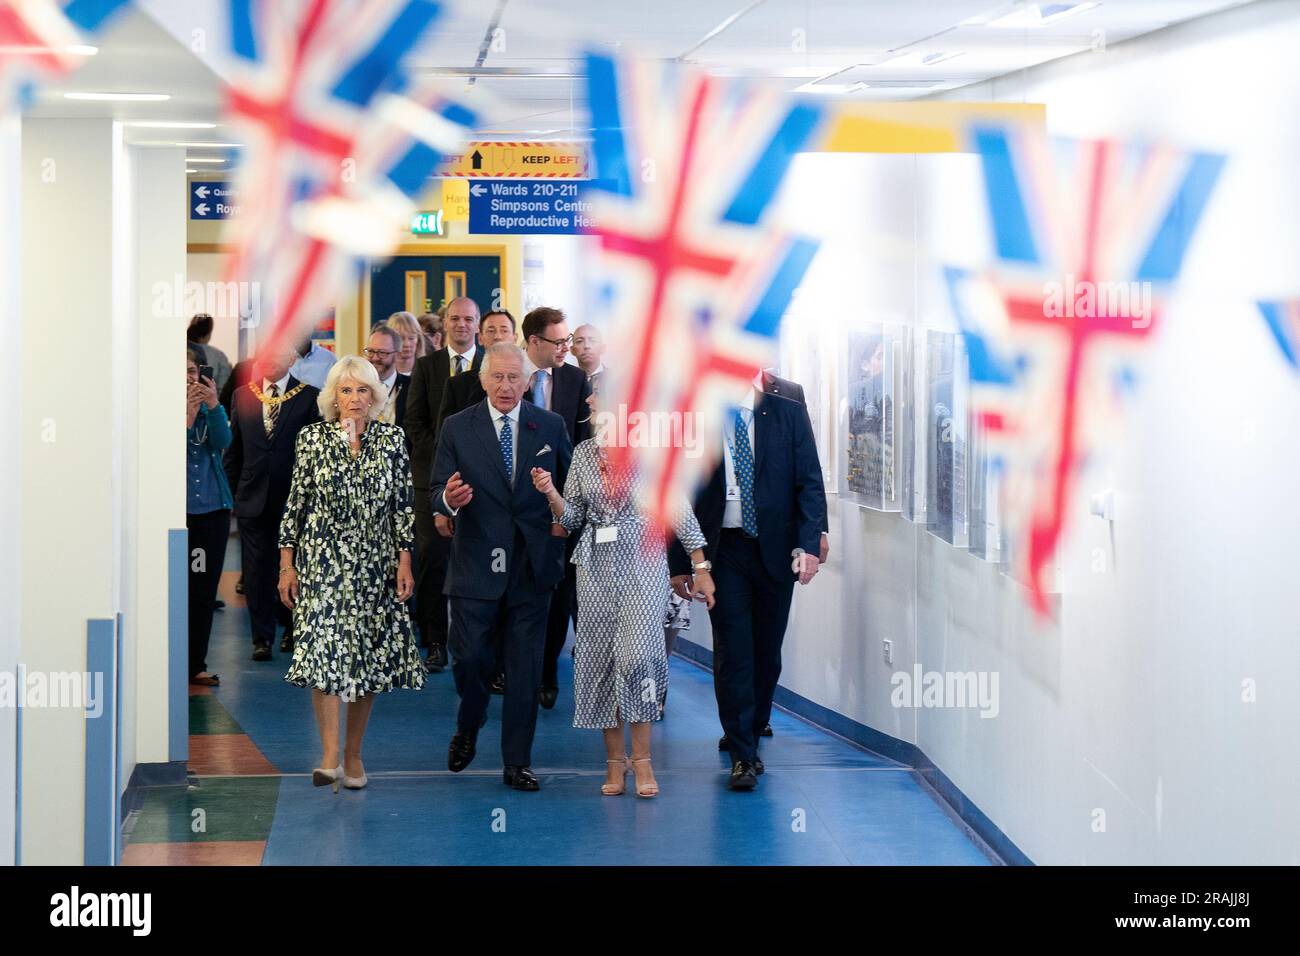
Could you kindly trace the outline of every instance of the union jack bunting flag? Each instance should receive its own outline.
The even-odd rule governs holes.
[[[1257,304],[1268,327],[1282,353],[1284,358],[1294,371],[1300,372],[1300,300],[1288,301],[1262,301]]]
[[[246,147],[237,173],[245,214],[230,221],[232,251],[227,264],[227,281],[258,282],[260,313],[251,320],[266,327],[259,348],[276,348],[305,334],[356,268],[352,253],[382,254],[392,251],[394,195],[412,196],[452,140],[447,130],[471,114],[446,104],[433,114],[431,94],[423,86],[412,89],[400,64],[426,41],[441,7],[431,0],[230,0],[225,4],[227,123],[241,131]],[[422,108],[428,113],[422,124],[410,118]]]
[[[742,402],[758,370],[772,363],[780,320],[815,253],[817,243],[779,228],[772,221],[773,200],[795,154],[815,137],[824,118],[821,108],[691,70],[591,53],[586,60],[596,178],[584,192],[600,245],[591,275],[599,300],[607,308],[608,334],[625,348],[626,360],[610,371],[602,389],[600,422],[619,431],[606,436],[615,468],[634,467],[643,481],[645,514],[663,528],[721,455],[723,411]]]
[[[1001,434],[1011,473],[1004,508],[1013,554],[1037,612],[1048,614],[1046,571],[1053,560],[1081,469],[1103,446],[1120,415],[1122,398],[1136,380],[1136,364],[1161,319],[1166,290],[1179,274],[1184,255],[1221,170],[1224,157],[1154,146],[1127,146],[1109,141],[1049,141],[1040,131],[1017,127],[977,126],[970,132],[981,162],[996,259],[987,279],[997,288],[997,316],[976,318],[979,331],[966,337],[978,347],[972,366],[972,402],[981,425]]]
[[[86,39],[100,30],[130,0],[0,0],[0,114],[21,110],[27,106],[38,83],[64,75],[78,67],[87,58]]]

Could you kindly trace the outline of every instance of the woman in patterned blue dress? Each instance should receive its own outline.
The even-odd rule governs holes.
[[[614,475],[599,438],[591,438],[576,446],[562,496],[555,489],[548,471],[533,469],[534,486],[547,496],[553,514],[571,534],[581,532],[572,560],[577,567],[578,614],[574,655],[575,727],[603,730],[607,755],[607,780],[600,790],[607,795],[623,794],[629,762],[624,741],[624,723],[629,723],[637,796],[652,797],[659,793],[650,758],[651,722],[658,719],[661,689],[667,689],[668,671],[663,624],[670,591],[665,543],[651,539],[652,528],[636,507],[639,485],[631,475]],[[678,539],[696,563],[704,560],[705,539],[691,508],[683,504],[673,525]],[[713,606],[713,582],[707,570],[696,574],[697,599]]]
[[[294,611],[295,654],[284,680],[310,689],[324,753],[320,767],[313,771],[313,784],[358,789],[367,784],[360,751],[375,694],[398,688],[421,689],[425,673],[414,638],[406,600],[412,595],[413,489],[403,429],[376,420],[388,399],[370,362],[349,355],[332,366],[318,402],[324,421],[302,429],[297,438],[292,486],[280,528],[280,597]],[[340,762],[339,747],[340,697],[348,702],[346,741]]]

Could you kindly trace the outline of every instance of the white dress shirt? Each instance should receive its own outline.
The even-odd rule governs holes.
[[[487,407],[496,433],[498,450],[500,445],[500,438],[505,418],[509,418],[511,422],[512,436],[512,450],[511,454],[513,469],[509,477],[512,487],[515,476],[519,470],[518,454],[519,450],[519,429],[520,403],[516,404],[508,413],[502,413],[492,405],[489,400]],[[447,502],[445,488],[442,501],[452,515],[457,514],[459,509],[453,509]]]
[[[395,389],[398,373],[395,366],[389,377],[381,380],[381,385],[385,390],[385,399],[386,403],[379,419],[388,424],[394,424],[396,407],[395,396]],[[375,396],[377,401],[379,396]]]
[[[725,478],[726,488],[739,487],[734,465],[732,448],[735,437],[734,428],[734,415],[729,413],[724,424],[724,446]],[[728,528],[743,528],[741,500],[725,500],[722,526]],[[751,388],[739,407],[749,410],[748,433],[752,458],[754,451],[754,407],[755,393]]]
[[[453,375],[458,374],[456,371],[456,357],[459,355],[463,357],[464,363],[462,373],[470,370],[473,364],[476,353],[476,347],[472,342],[470,347],[465,353],[457,353],[450,345],[446,346],[449,358],[449,372]]]

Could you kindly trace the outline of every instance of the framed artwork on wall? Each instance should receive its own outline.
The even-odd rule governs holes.
[[[910,354],[910,329],[902,324],[867,323],[849,333],[843,352],[843,391],[838,404],[838,435],[841,447],[839,458],[839,492],[844,498],[875,510],[900,511],[903,505],[904,487],[901,465],[907,445],[901,446],[903,403],[900,399],[906,382],[904,373]]]
[[[926,530],[958,548],[967,548],[969,544],[968,490],[967,485],[969,444],[968,377],[965,367],[965,354],[960,334],[931,329],[926,331],[924,431],[926,451]]]

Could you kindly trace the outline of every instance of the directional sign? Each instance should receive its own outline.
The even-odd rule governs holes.
[[[579,196],[580,184],[571,182],[524,182],[505,180],[490,180],[469,184],[469,234],[577,234],[591,227],[591,204]]]
[[[460,155],[449,157],[435,175],[446,177],[545,179],[584,179],[589,176],[586,144],[563,142],[470,142]]]
[[[217,220],[226,219],[238,215],[240,207],[238,189],[225,181],[191,181],[189,185],[190,189],[190,220]]]
[[[442,209],[445,222],[468,222],[469,200],[468,181],[464,179],[455,178],[442,180]]]

